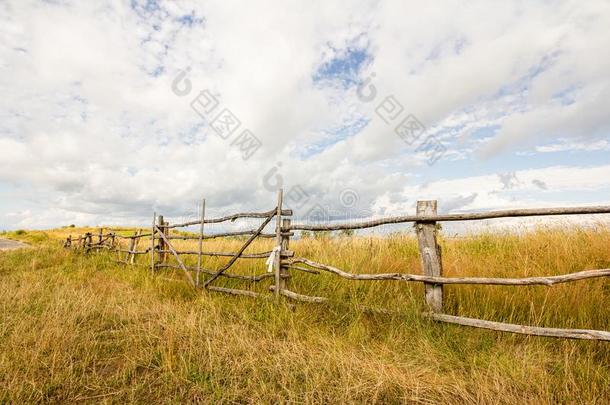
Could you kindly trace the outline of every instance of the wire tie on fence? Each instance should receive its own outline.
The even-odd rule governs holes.
[[[270,253],[269,257],[267,259],[265,264],[268,266],[267,270],[268,274],[273,272],[273,267],[276,257],[276,255],[279,255],[281,251],[281,246],[279,245],[274,247]]]

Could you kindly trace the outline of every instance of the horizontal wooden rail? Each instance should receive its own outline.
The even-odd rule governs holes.
[[[591,206],[589,207],[536,208],[534,209],[522,209],[504,210],[475,213],[445,214],[430,216],[413,215],[382,218],[375,220],[347,223],[331,224],[292,224],[285,230],[327,231],[370,228],[383,225],[394,224],[409,222],[427,222],[479,220],[501,218],[542,216],[565,215],[600,214],[610,214],[610,206]]]
[[[444,314],[427,312],[423,316],[435,321],[455,324],[497,331],[515,333],[527,335],[577,339],[595,340],[610,341],[610,332],[598,330],[578,329],[568,329],[554,328],[530,326],[497,322]],[[313,303],[325,303],[329,301],[326,297],[309,296],[296,293],[295,292],[283,289],[280,294],[293,300],[302,302]],[[387,313],[390,311],[378,310],[374,312]],[[270,285],[269,289],[273,291],[275,287]],[[365,306],[360,308],[366,310]]]
[[[291,265],[286,265],[286,268],[292,269],[312,274],[320,274],[320,272],[316,270],[311,269],[299,266]]]
[[[273,251],[267,251],[263,252],[248,254],[241,254],[238,258],[250,258],[254,259],[261,258],[267,258]],[[236,254],[236,252],[202,252],[202,255],[213,256],[230,257]],[[282,257],[294,257],[294,251],[289,250],[285,250],[280,253]],[[195,255],[199,253],[196,251],[176,251],[180,254],[191,255]],[[160,253],[168,252],[165,250],[158,250],[159,254]]]
[[[234,221],[240,218],[266,218],[271,215],[275,215],[277,209],[273,208],[275,209],[265,212],[239,213],[223,217],[218,218],[204,219],[204,223],[219,223],[229,221]],[[169,225],[167,228],[171,228],[186,227],[201,224],[201,219],[197,220],[181,223]],[[282,216],[292,216],[294,212],[290,209],[282,209]]]
[[[119,239],[136,239],[144,237],[150,237],[150,233],[146,234],[134,235],[121,235],[113,233],[108,233],[110,234],[103,234],[104,240],[109,237],[113,237]],[[79,241],[88,237],[86,236],[79,236],[77,237],[72,237],[69,239],[73,242]],[[90,234],[91,238],[92,237],[98,238],[100,234]]]
[[[264,295],[252,291],[237,289],[220,287],[209,285],[207,289],[212,291],[221,292],[233,295],[238,295],[265,299],[269,300],[272,297]]]
[[[534,285],[538,285],[551,286],[555,284],[570,282],[587,279],[610,276],[610,269],[589,270],[561,275],[518,278],[496,278],[474,277],[436,277],[412,274],[398,273],[360,274],[349,273],[332,266],[322,264],[303,258],[294,258],[283,262],[289,265],[300,263],[305,264],[316,269],[326,271],[347,279],[354,280],[393,280],[413,282],[423,282],[435,284],[468,284],[491,285],[509,285],[513,286]]]
[[[123,253],[127,253],[135,255],[147,254],[150,253],[150,249],[152,248],[148,248],[145,250],[138,250],[120,249],[113,249],[116,251]]]
[[[246,231],[241,231],[221,233],[205,235],[204,234],[202,238],[203,240],[219,238],[228,237],[243,236],[255,234],[255,230],[248,230]],[[185,240],[198,240],[201,238],[197,235],[189,236],[173,235],[168,237],[168,239]],[[271,234],[272,233],[262,233],[257,237],[266,238],[273,238],[277,235],[275,233]]]
[[[111,247],[106,245],[92,244],[88,244],[86,247],[90,249],[105,249],[112,250],[112,248]]]
[[[241,254],[238,258],[245,259],[259,259],[268,258],[272,251],[268,251],[266,252],[255,253],[249,254]],[[234,256],[236,252],[202,252],[202,255],[209,256],[226,257],[230,257]],[[196,251],[177,251],[178,254],[191,255],[196,255],[200,253]],[[162,250],[158,250],[159,253],[165,253],[170,251]]]
[[[241,280],[246,281],[258,282],[268,278],[272,278],[274,277],[273,273],[263,273],[251,276],[228,273],[224,272],[219,276],[222,277]],[[157,264],[156,267],[159,268],[168,268],[181,269],[181,267],[177,265],[169,264]],[[216,272],[212,270],[205,269],[201,268],[199,272],[210,275],[214,275]],[[185,267],[190,271],[197,272],[197,267],[189,266]]]
[[[328,301],[328,298],[322,297],[310,296],[299,294],[289,290],[285,289],[280,289],[280,295],[282,295],[297,301],[313,303],[323,303]],[[275,291],[275,285],[269,286],[269,290],[273,292]]]
[[[606,331],[582,329],[566,329],[530,326],[497,322],[437,313],[426,313],[425,316],[436,321],[491,330],[529,335],[553,337],[576,339],[582,339],[610,341],[610,332]]]
[[[151,236],[151,233],[142,233],[144,234],[136,235],[116,235],[115,234],[116,238],[125,239],[137,239],[146,237],[147,238]]]

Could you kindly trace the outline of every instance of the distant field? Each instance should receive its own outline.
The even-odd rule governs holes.
[[[128,267],[115,262],[116,254],[104,253],[86,255],[61,248],[61,239],[87,230],[71,228],[47,231],[10,232],[0,236],[30,243],[32,248],[0,253],[0,402],[103,402],[306,403],[572,403],[585,402],[610,403],[610,343],[520,336],[434,323],[421,317],[423,286],[393,281],[372,282],[346,281],[328,274],[314,275],[295,272],[289,289],[300,293],[331,298],[329,305],[277,303],[190,290],[178,271],[162,270],[152,277],[148,271],[149,256],[137,258],[143,266]],[[571,228],[540,229],[523,235],[493,234],[441,240],[445,276],[517,277],[560,274],[589,269],[610,268],[610,227],[598,226],[585,229]],[[607,277],[548,287],[445,286],[446,313],[499,321],[542,326],[610,330],[610,281]],[[407,234],[383,238],[325,236],[291,241],[290,249],[302,256],[356,273],[421,272],[416,240]],[[259,274],[264,271],[264,260],[243,260],[231,271],[241,274]],[[239,240],[205,241],[207,250],[234,251],[244,242]],[[234,280],[219,280],[218,284],[263,291],[269,284],[253,286]],[[393,315],[362,313],[358,304],[395,311]],[[273,240],[257,241],[247,252],[271,249]],[[205,258],[205,267],[214,268],[226,262],[227,258]],[[196,242],[175,242],[178,248],[194,248]]]

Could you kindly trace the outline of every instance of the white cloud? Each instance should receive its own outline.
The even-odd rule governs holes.
[[[476,157],[479,151],[507,157],[506,150],[531,146],[544,153],[550,137],[563,137],[569,145],[606,142],[610,128],[608,104],[610,58],[604,50],[610,45],[610,6],[603,1],[538,3],[447,2],[441,6],[420,2],[389,2],[361,1],[349,3],[232,2],[69,2],[58,4],[14,0],[0,3],[0,151],[0,182],[28,186],[33,200],[41,192],[49,199],[32,209],[30,220],[19,225],[42,226],[81,221],[91,223],[143,221],[153,208],[177,216],[205,194],[211,210],[271,208],[274,193],[263,188],[263,176],[280,161],[284,186],[301,185],[315,201],[336,208],[338,194],[345,188],[357,190],[362,207],[377,213],[411,205],[414,192],[423,192],[423,188],[413,185],[405,193],[405,186],[422,174],[425,156],[412,152],[373,111],[383,98],[392,95],[451,148],[445,159],[450,162]],[[264,144],[250,160],[244,162],[234,147],[211,131],[188,104],[205,87],[213,92]],[[361,79],[373,74],[378,97],[371,103],[359,101],[356,87],[314,82],[313,77],[319,66],[347,56],[353,47],[366,51],[369,58],[358,73]],[[465,179],[450,185],[465,203],[473,192],[480,193],[470,204],[497,206],[506,201],[491,192],[483,199],[476,181]],[[560,176],[567,182],[543,180],[550,190],[571,190],[586,172],[569,169]],[[187,97],[177,97],[170,89],[175,75],[188,67],[193,90]],[[346,137],[331,131],[362,118],[371,120],[360,133]],[[476,129],[498,126],[484,141],[473,136]],[[489,188],[499,186],[492,176],[483,176]],[[428,187],[440,197],[444,190]],[[533,186],[525,192],[538,192],[541,187]],[[452,174],[449,167],[440,177]]]
[[[610,142],[605,140],[599,140],[585,143],[583,142],[578,143],[565,141],[548,145],[537,146],[535,149],[538,152],[545,153],[549,153],[567,151],[610,151]]]

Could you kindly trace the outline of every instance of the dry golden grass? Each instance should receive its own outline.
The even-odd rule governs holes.
[[[193,293],[178,271],[164,270],[151,277],[146,268],[148,256],[137,258],[144,266],[131,268],[114,263],[115,254],[82,254],[60,248],[59,239],[84,229],[64,229],[52,231],[5,235],[33,243],[33,249],[0,253],[0,402],[131,402],[278,403],[547,403],[610,402],[610,344],[606,342],[572,341],[512,335],[429,322],[418,315],[422,308],[423,286],[398,282],[361,282],[344,280],[334,276],[294,273],[290,288],[296,292],[330,297],[330,305],[274,303],[213,293]],[[485,234],[466,238],[441,240],[446,275],[523,276],[561,274],[585,269],[610,268],[610,229],[601,226],[594,229],[542,229],[522,236]],[[596,279],[548,287],[446,286],[446,311],[453,314],[535,325],[610,330],[609,279]],[[420,272],[416,241],[407,234],[387,238],[350,238],[292,240],[291,249],[301,256],[354,272]],[[232,273],[257,274],[264,272],[263,260],[242,260]],[[242,240],[206,241],[206,250],[234,251]],[[218,284],[264,292],[270,281],[254,285],[232,280],[219,280]],[[396,315],[371,315],[358,310],[357,304],[398,311]],[[273,241],[261,241],[247,251],[269,250]],[[205,258],[206,267],[214,268],[228,260]],[[179,249],[194,249],[194,242],[176,242]]]

